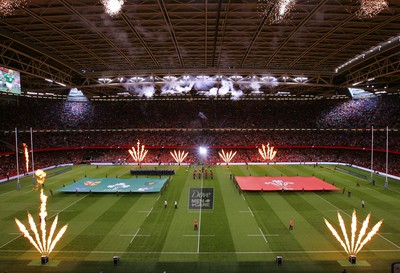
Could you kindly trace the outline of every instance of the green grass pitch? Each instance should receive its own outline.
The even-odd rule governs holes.
[[[22,189],[16,191],[16,180],[0,184],[0,271],[24,273],[49,272],[116,272],[120,273],[149,272],[267,272],[342,272],[344,268],[349,272],[390,272],[391,263],[400,260],[400,182],[389,179],[389,190],[384,187],[384,177],[375,176],[375,187],[368,181],[343,172],[335,171],[333,166],[316,167],[305,165],[284,166],[276,165],[224,166],[213,166],[214,180],[192,180],[192,168],[187,172],[185,166],[175,167],[176,173],[163,193],[129,194],[94,194],[56,193],[55,190],[85,176],[96,177],[130,177],[131,166],[86,166],[81,165],[46,179],[45,192],[47,196],[48,226],[58,212],[59,216],[58,230],[67,223],[69,228],[50,255],[48,264],[41,266],[40,255],[20,233],[15,223],[15,217],[28,226],[27,211],[31,212],[38,224],[39,192],[32,190],[32,176],[21,180]],[[236,175],[269,176],[314,175],[347,190],[345,194],[341,191],[331,192],[240,192],[230,178],[230,172]],[[349,231],[351,214],[356,208],[360,230],[363,219],[371,212],[370,228],[381,219],[385,221],[378,234],[358,253],[356,265],[351,265],[346,254],[327,228],[324,222],[324,217],[338,228],[337,211],[341,212]],[[214,187],[214,210],[188,210],[189,187]],[[275,264],[275,256],[283,256],[282,266]],[[120,256],[120,263],[115,267],[113,263],[113,256]],[[195,231],[192,224],[196,218],[199,222],[199,230]],[[294,220],[294,230],[288,231],[289,219]],[[366,209],[361,208],[361,199],[365,199]],[[178,200],[178,210],[173,207],[174,200]],[[164,209],[164,200],[168,200],[168,207]],[[352,197],[346,196],[349,189]]]

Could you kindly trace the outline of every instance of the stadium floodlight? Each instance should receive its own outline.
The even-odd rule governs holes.
[[[207,152],[207,148],[205,147],[200,146],[199,149],[199,154],[203,156],[206,156],[208,151]]]

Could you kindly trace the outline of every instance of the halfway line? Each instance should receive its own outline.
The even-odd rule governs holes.
[[[198,231],[198,238],[197,253],[201,252],[200,251],[200,238],[201,224],[202,208],[202,197],[200,197],[200,209],[199,214]],[[201,191],[200,196],[202,196],[203,182],[203,177],[202,175],[201,184]]]

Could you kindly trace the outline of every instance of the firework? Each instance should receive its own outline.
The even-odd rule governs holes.
[[[229,164],[236,154],[237,152],[236,150],[235,152],[231,151],[227,153],[226,154],[222,148],[222,151],[218,153],[219,155],[226,164]]]
[[[104,6],[106,14],[107,13],[111,16],[117,16],[120,12],[124,4],[125,0],[100,0],[100,1]]]
[[[363,247],[367,242],[371,240],[374,235],[378,232],[384,220],[381,220],[373,227],[369,233],[365,236],[368,226],[370,217],[369,213],[364,221],[361,229],[357,237],[357,219],[355,209],[352,216],[351,231],[351,239],[349,239],[344,221],[340,213],[338,211],[338,218],[340,227],[342,232],[343,238],[342,238],[333,226],[325,219],[324,219],[327,226],[337,240],[341,245],[348,255],[356,255]]]
[[[290,13],[294,8],[296,4],[296,0],[258,0],[259,4],[259,12],[260,10],[262,17],[266,17],[266,21],[270,24],[278,23],[282,22],[286,20],[290,17]]]
[[[132,146],[132,148],[128,150],[129,153],[132,157],[136,163],[140,164],[144,159],[148,152],[148,150],[145,150],[145,146],[144,145],[140,146],[140,142],[138,139],[137,146],[137,147]]]
[[[0,0],[0,17],[4,17],[10,15],[14,12],[14,10],[27,4],[27,0]]]
[[[29,154],[28,147],[26,143],[23,143],[24,155],[25,159],[26,171],[28,174],[29,170]]]
[[[277,149],[276,151],[272,145],[271,148],[269,142],[266,147],[263,143],[262,146],[262,148],[258,148],[258,150],[260,154],[264,160],[270,160],[270,161],[274,159],[277,153]]]
[[[178,151],[177,153],[175,150],[172,152],[170,152],[171,155],[178,164],[182,163],[187,156],[188,154],[188,152]]]
[[[371,18],[375,16],[385,9],[388,8],[388,1],[386,0],[358,0],[360,6],[359,10],[355,13],[357,17],[361,19],[366,18]]]
[[[47,197],[41,188],[40,198],[41,202],[39,215],[40,221],[40,233],[36,226],[37,226],[31,214],[28,211],[28,220],[33,236],[29,232],[25,226],[15,217],[15,221],[20,230],[23,234],[40,253],[42,255],[49,255],[52,251],[57,243],[61,238],[67,229],[68,225],[66,225],[62,228],[60,230],[53,240],[56,228],[58,221],[58,215],[56,216],[50,229],[49,235],[47,238],[47,229],[46,225],[47,209],[46,210]],[[46,174],[41,170],[37,170],[42,172],[36,175],[38,184],[43,184]]]

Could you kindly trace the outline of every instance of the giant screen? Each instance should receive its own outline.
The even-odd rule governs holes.
[[[0,67],[0,92],[7,92],[17,94],[21,94],[20,73],[17,71],[10,69],[2,67]]]

